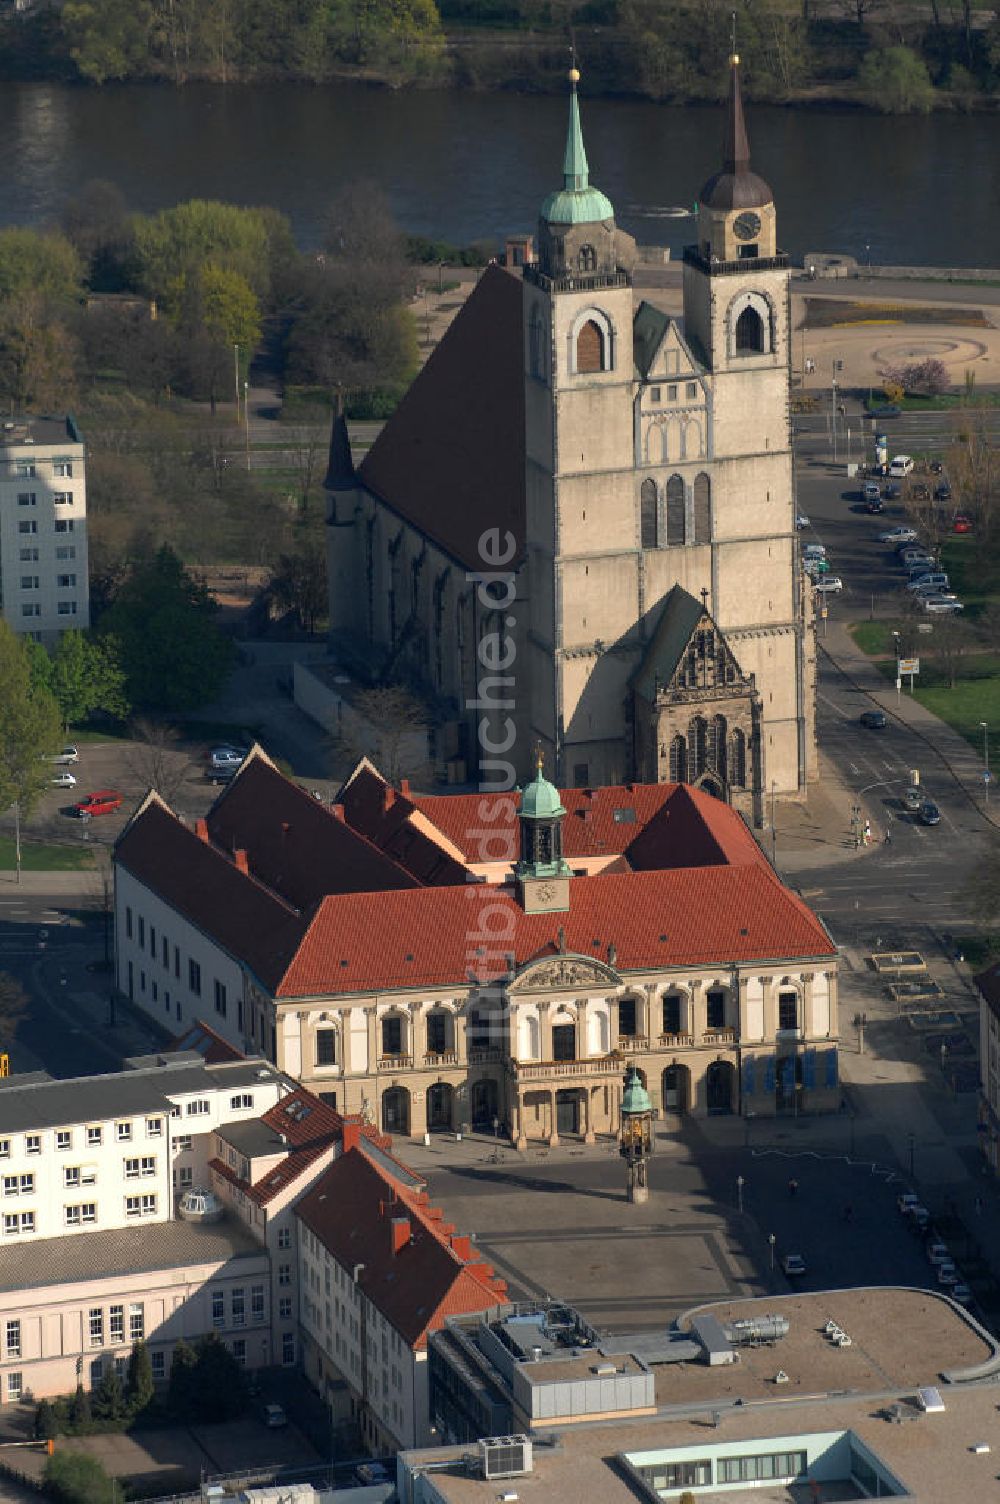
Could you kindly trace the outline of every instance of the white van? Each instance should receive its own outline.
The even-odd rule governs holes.
[[[894,478],[905,478],[913,471],[914,463],[912,457],[905,455],[896,455],[891,461],[889,469],[890,476]]]

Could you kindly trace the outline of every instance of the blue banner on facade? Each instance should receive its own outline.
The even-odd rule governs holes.
[[[835,1088],[838,1083],[838,1056],[836,1048],[825,1052],[825,1083],[828,1088]]]

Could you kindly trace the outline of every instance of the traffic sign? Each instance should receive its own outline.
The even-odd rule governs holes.
[[[918,674],[920,670],[920,661],[918,657],[900,658],[897,665],[897,671],[899,675],[908,674]]]
[[[988,784],[993,780],[993,776],[990,770],[987,769],[982,772],[982,780],[984,784]]]

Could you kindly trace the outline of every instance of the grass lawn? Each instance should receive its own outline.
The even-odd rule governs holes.
[[[88,847],[21,841],[22,869],[26,871],[65,871],[94,870],[94,851]],[[0,835],[0,870],[13,871],[16,863],[15,844],[12,838]]]

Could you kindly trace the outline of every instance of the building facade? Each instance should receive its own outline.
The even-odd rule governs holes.
[[[761,823],[763,789],[799,794],[815,774],[814,671],[811,607],[796,557],[789,412],[790,334],[787,256],[779,248],[773,195],[751,168],[735,58],[722,165],[698,195],[697,242],[685,250],[682,319],[633,298],[634,243],[616,224],[612,204],[590,181],[574,80],[562,188],[541,206],[537,258],[518,275],[489,270],[355,475],[342,419],[335,429],[328,480],[330,608],[334,652],[385,678],[405,665],[452,709],[438,752],[471,779],[511,717],[508,762],[522,779],[536,744],[562,786],[584,787],[663,779],[703,785]],[[483,703],[481,644],[496,634],[509,672]]]
[[[665,1112],[787,1115],[838,1107],[837,958],[829,935],[803,902],[782,884],[738,815],[713,796],[680,783],[558,791],[539,772],[521,795],[426,797],[391,788],[370,764],[361,763],[329,809],[286,780],[256,748],[204,820],[191,829],[153,795],[122,836],[116,851],[116,958],[118,985],[156,1018],[147,915],[157,915],[156,969],[176,987],[175,936],[197,936],[200,993],[184,1002],[194,1010],[225,987],[226,1013],[211,1013],[212,1027],[238,1048],[262,1052],[338,1110],[361,1114],[385,1133],[404,1136],[470,1125],[507,1133],[515,1144],[618,1133],[623,1064],[633,1060],[656,1107]]]
[[[0,610],[11,629],[50,645],[67,629],[86,630],[89,626],[89,610],[85,446],[74,419],[25,418],[0,424]]]

